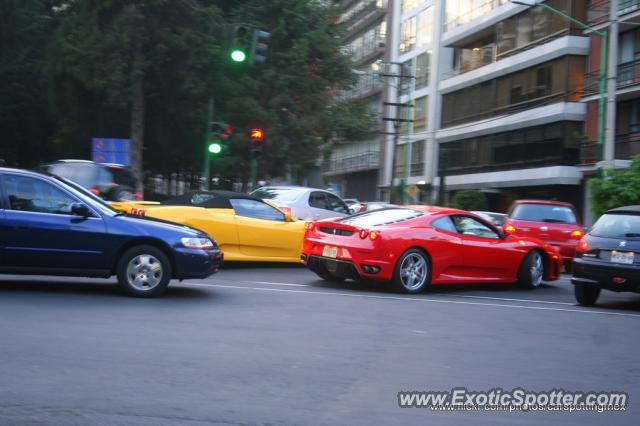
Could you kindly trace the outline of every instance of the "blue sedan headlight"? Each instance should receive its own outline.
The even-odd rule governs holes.
[[[192,249],[211,250],[215,248],[215,244],[211,240],[207,238],[198,238],[182,237],[181,242],[184,247]]]

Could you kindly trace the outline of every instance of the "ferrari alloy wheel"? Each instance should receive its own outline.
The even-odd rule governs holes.
[[[542,254],[538,251],[533,251],[528,253],[521,265],[518,274],[518,280],[521,286],[525,288],[534,288],[538,287],[542,284],[544,276],[544,260]]]
[[[152,297],[161,294],[167,286],[171,278],[171,265],[165,254],[160,250],[155,247],[146,245],[134,247],[128,250],[123,254],[118,263],[117,270],[118,281],[121,287],[129,294],[133,296],[144,297]]]
[[[587,285],[580,284],[576,284],[574,290],[575,297],[577,301],[580,305],[586,306],[590,306],[595,304],[599,296],[600,292],[600,288]]]
[[[429,259],[422,251],[415,249],[410,249],[403,254],[397,263],[394,275],[394,282],[398,288],[408,293],[418,293],[422,291],[430,281],[431,265]]]

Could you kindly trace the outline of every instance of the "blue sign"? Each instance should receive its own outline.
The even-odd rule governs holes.
[[[131,153],[132,143],[131,139],[98,138],[92,138],[92,160],[97,163],[111,163],[123,165],[131,165]]]

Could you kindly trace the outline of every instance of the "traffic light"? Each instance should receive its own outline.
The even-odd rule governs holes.
[[[253,31],[252,45],[250,61],[251,64],[258,63],[262,63],[266,62],[267,56],[267,52],[269,48],[271,42],[270,37],[271,33],[257,29]]]
[[[254,128],[250,130],[250,138],[255,142],[259,142],[263,140],[264,136],[264,132],[262,129],[258,128]]]
[[[223,142],[231,136],[233,131],[232,127],[226,123],[214,121],[210,123],[209,136],[209,143],[207,149],[209,153],[216,155],[222,153],[223,149]]]
[[[222,145],[218,142],[211,142],[208,147],[208,151],[213,154],[218,154],[222,152]]]
[[[249,26],[242,24],[234,25],[231,44],[230,57],[232,61],[239,63],[245,62],[251,49],[250,43],[251,41],[251,29]]]

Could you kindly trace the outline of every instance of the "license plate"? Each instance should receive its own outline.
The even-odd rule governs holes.
[[[325,257],[336,258],[337,256],[338,249],[337,247],[329,246],[324,246],[322,255]]]
[[[628,264],[633,264],[634,258],[634,252],[621,252],[614,250],[611,253],[611,262],[615,263]]]

